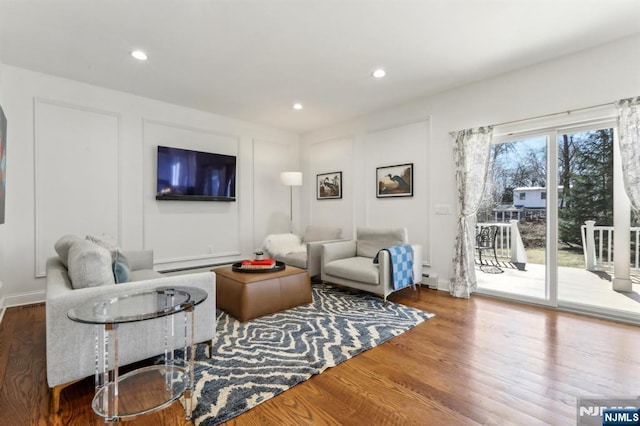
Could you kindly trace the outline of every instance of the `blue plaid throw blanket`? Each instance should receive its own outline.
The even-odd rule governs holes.
[[[395,290],[414,284],[413,267],[413,248],[409,245],[398,245],[384,248],[379,251],[374,258],[373,263],[378,263],[379,252],[385,250],[389,252],[391,260],[393,284]]]

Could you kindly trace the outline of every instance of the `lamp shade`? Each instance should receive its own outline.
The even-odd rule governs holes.
[[[284,185],[291,186],[301,186],[302,184],[302,172],[282,172],[280,175],[281,181]]]

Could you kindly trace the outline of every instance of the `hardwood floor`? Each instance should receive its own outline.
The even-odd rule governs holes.
[[[423,289],[419,295],[410,289],[391,295],[391,300],[434,312],[437,316],[396,338],[304,382],[228,422],[232,425],[339,424],[349,425],[372,424],[470,425],[475,424],[533,425],[537,424],[576,425],[576,397],[581,396],[636,396],[640,394],[640,327],[476,296],[468,300],[451,298],[446,292]],[[5,425],[81,425],[104,424],[91,412],[90,403],[93,391],[93,378],[88,378],[62,391],[60,415],[49,415],[49,392],[46,381],[45,332],[45,309],[43,305],[8,309],[0,327],[0,424]],[[183,417],[182,407],[177,403],[163,411],[142,417],[127,423],[131,425],[191,425]]]

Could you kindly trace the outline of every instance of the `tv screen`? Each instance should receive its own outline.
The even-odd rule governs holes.
[[[236,156],[195,151],[177,148],[158,146],[157,155],[157,187],[156,200],[193,200],[216,201],[235,201],[236,163]]]

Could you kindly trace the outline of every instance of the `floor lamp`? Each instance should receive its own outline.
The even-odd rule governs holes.
[[[289,186],[290,190],[290,232],[293,233],[293,187],[302,185],[302,172],[282,172],[280,175],[281,181],[284,185]]]

